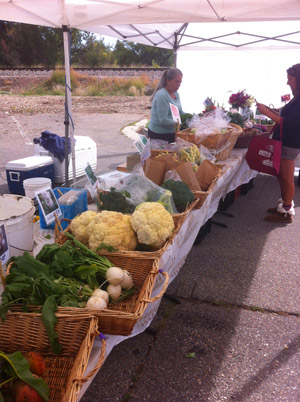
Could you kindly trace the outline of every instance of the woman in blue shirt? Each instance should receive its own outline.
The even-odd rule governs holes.
[[[164,72],[152,96],[151,116],[148,128],[148,134],[150,139],[157,139],[167,141],[170,143],[175,141],[175,127],[176,123],[173,119],[170,107],[170,103],[178,107],[180,115],[184,113],[182,110],[179,93],[177,92],[182,82],[182,72],[176,68],[172,68]]]
[[[278,126],[273,135],[273,138],[280,139],[280,131],[279,124],[282,119],[282,148],[280,169],[278,177],[281,193],[281,197],[278,201],[277,207],[267,209],[270,215],[266,216],[265,220],[270,222],[279,223],[292,223],[292,217],[295,213],[294,207],[295,183],[294,175],[295,165],[295,160],[300,152],[300,64],[295,64],[287,70],[287,85],[289,85],[293,94],[292,100],[282,108],[280,114],[262,104],[257,104],[259,111],[274,121]]]

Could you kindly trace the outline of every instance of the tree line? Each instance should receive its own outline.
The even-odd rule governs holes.
[[[63,34],[62,29],[41,26],[0,21],[0,67],[43,67],[52,68],[64,65],[63,38]],[[174,62],[174,55],[172,50],[165,49],[129,42],[119,40],[113,45],[106,44],[103,38],[99,38],[93,33],[72,29],[71,34],[72,38],[71,43],[71,64],[76,67],[97,67],[112,66],[116,67],[133,66],[142,66],[165,67],[173,66]]]

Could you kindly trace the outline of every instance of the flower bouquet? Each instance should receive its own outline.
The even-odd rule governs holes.
[[[231,104],[233,109],[239,110],[239,108],[246,109],[246,108],[250,108],[253,103],[255,102],[254,98],[246,93],[245,94],[245,90],[241,90],[243,91],[239,91],[236,93],[231,95],[228,102]]]

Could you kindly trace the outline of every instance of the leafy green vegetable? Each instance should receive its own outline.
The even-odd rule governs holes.
[[[134,210],[134,206],[130,203],[128,201],[125,195],[124,195],[120,192],[116,191],[116,189],[112,187],[109,192],[105,193],[100,193],[99,196],[101,204],[101,209],[104,210],[120,212],[125,214],[129,214],[133,212]]]
[[[189,113],[185,113],[180,115],[181,119],[181,124],[180,129],[183,130],[189,127],[188,124],[191,119],[192,119],[193,115],[194,114]]]
[[[173,198],[177,211],[181,213],[185,211],[186,207],[194,201],[194,195],[187,184],[179,180],[168,179],[160,186],[171,191]]]
[[[160,202],[165,208],[169,213],[173,214],[177,212],[174,205],[172,197],[172,193],[167,189],[163,190],[159,187],[157,188],[153,188],[147,191],[146,198],[146,202]]]
[[[71,238],[61,246],[54,244],[45,245],[35,259],[27,253],[22,256],[12,258],[13,264],[6,278],[6,286],[1,296],[2,300],[0,307],[0,315],[3,321],[9,308],[13,304],[22,304],[23,311],[28,311],[28,306],[37,306],[38,310],[42,305],[42,318],[54,353],[59,353],[60,347],[55,329],[57,306],[74,307],[84,307],[93,290],[101,285],[106,279],[106,270],[113,265],[106,257],[100,256],[77,240],[70,234],[66,234]]]

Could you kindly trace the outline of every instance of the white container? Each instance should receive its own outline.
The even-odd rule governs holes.
[[[85,169],[88,163],[89,163],[93,171],[97,170],[96,169],[97,161],[97,146],[94,140],[87,136],[74,136],[75,142],[75,162],[76,178],[79,178],[85,175]],[[54,183],[60,184],[65,182],[65,161],[61,162],[51,153],[41,146],[35,146],[35,155],[46,156],[51,156],[53,160],[54,166]],[[72,163],[71,154],[69,154],[69,167],[68,172],[69,180],[73,179]]]
[[[33,219],[35,211],[35,208],[32,200],[27,197],[9,194],[0,195],[0,225],[4,224],[6,231],[9,248],[10,256],[21,256],[25,251],[32,252],[34,243],[33,234]]]
[[[30,198],[33,199],[35,198],[35,192],[38,191],[51,187],[51,179],[44,177],[34,177],[36,178],[31,178],[23,180],[23,185],[25,192],[25,196]]]

